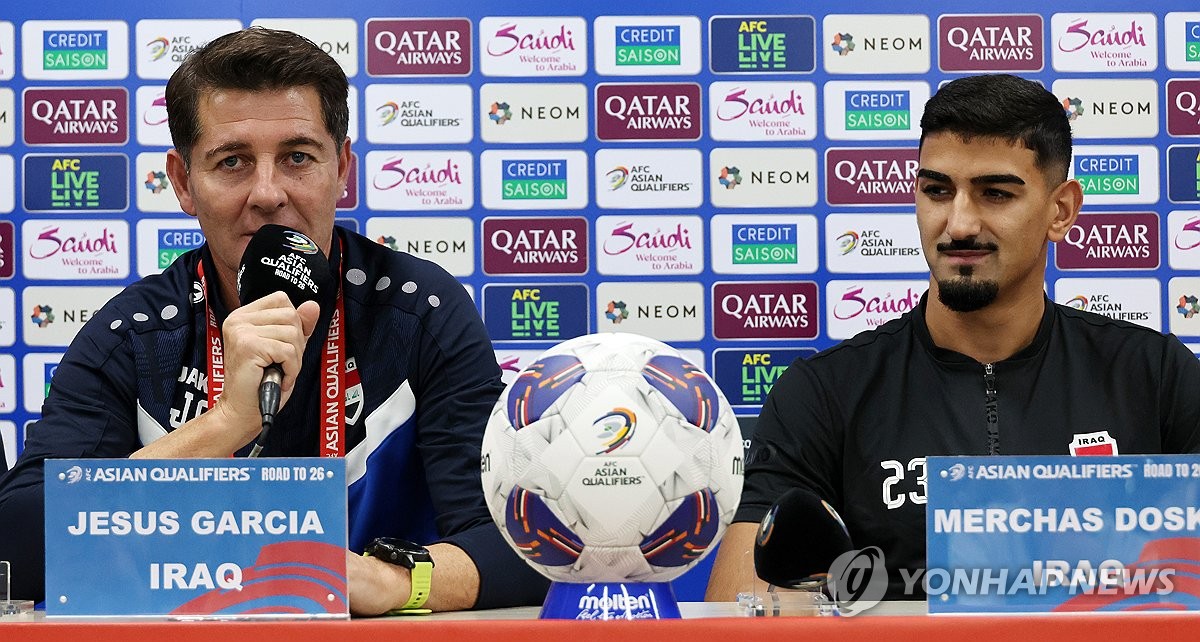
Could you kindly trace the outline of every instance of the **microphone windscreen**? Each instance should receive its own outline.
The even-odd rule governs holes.
[[[303,233],[274,223],[262,226],[251,238],[242,256],[237,277],[238,298],[241,304],[252,302],[277,291],[285,292],[295,307],[308,300],[316,301],[324,307],[331,299],[333,284],[328,261],[317,245]]]
[[[754,560],[757,577],[778,587],[795,588],[827,581],[829,568],[837,557],[854,547],[841,518],[833,507],[806,488],[794,488],[783,495],[762,519],[755,541]]]

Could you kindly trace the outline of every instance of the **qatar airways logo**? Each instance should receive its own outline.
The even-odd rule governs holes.
[[[918,167],[918,149],[914,148],[830,149],[826,153],[825,171],[826,179],[826,201],[832,205],[893,205],[914,203],[915,180]]]
[[[581,18],[551,18],[496,17],[482,19],[479,26],[482,43],[481,67],[484,75],[499,76],[577,76],[586,72],[587,58],[586,22]]]
[[[709,86],[711,136],[716,140],[812,140],[816,133],[816,86],[807,82],[785,83],[742,83],[716,82]]]
[[[470,154],[466,152],[411,152],[400,154],[389,152],[369,152],[366,159],[367,171],[371,178],[367,195],[368,208],[381,210],[396,209],[412,210],[419,209],[468,209],[473,203],[473,178]]]
[[[1042,16],[1034,14],[1020,15],[971,15],[941,16],[938,21],[939,43],[939,66],[942,71],[1001,72],[1040,71],[1043,67],[1044,49]]]
[[[827,321],[827,332],[832,339],[847,339],[859,333],[879,326],[915,308],[928,287],[928,281],[873,281],[830,281],[826,286],[826,300],[829,306],[829,317]]]
[[[1127,72],[1151,71],[1157,68],[1157,19],[1154,14],[1120,13],[1076,14],[1058,13],[1052,17],[1051,33],[1055,45],[1053,60],[1056,71],[1094,71]]]
[[[697,140],[701,133],[700,119],[701,99],[700,85],[694,83],[678,84],[601,84],[596,87],[596,102],[599,112],[597,120],[597,137],[601,140]]]
[[[24,139],[27,144],[54,144],[75,145],[124,144],[128,138],[128,94],[124,88],[30,88],[24,92]]]
[[[597,258],[597,269],[602,274],[640,275],[645,274],[695,274],[700,272],[704,263],[702,242],[704,225],[699,216],[666,216],[600,216],[596,222],[596,232],[601,251]]]
[[[1064,239],[1056,244],[1055,263],[1059,269],[1155,269],[1159,267],[1159,216],[1152,212],[1130,213],[1081,214],[1073,227],[1069,229]]]
[[[487,217],[482,224],[485,245],[483,255],[483,269],[486,274],[581,274],[588,272],[588,221],[581,217],[534,218],[530,217],[510,218]]]
[[[788,281],[784,282],[755,282],[715,283],[713,289],[713,335],[719,339],[809,339],[817,336],[818,302],[816,283]]]

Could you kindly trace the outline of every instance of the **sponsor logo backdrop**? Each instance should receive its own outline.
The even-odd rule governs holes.
[[[672,0],[619,7],[541,0],[505,7],[465,0],[394,9],[367,2],[228,0],[130,5],[118,16],[86,0],[8,4],[0,23],[0,434],[11,457],[39,412],[62,352],[96,308],[134,279],[161,271],[204,240],[194,220],[181,213],[164,170],[169,139],[163,93],[166,80],[188,52],[225,32],[256,24],[292,29],[315,39],[348,73],[355,166],[338,209],[338,222],[383,244],[440,262],[475,296],[501,360],[517,370],[556,342],[591,331],[634,331],[670,342],[712,372],[741,415],[753,417],[785,365],[910,310],[927,287],[911,194],[923,103],[942,83],[968,73],[1011,72],[1037,79],[1062,100],[1079,143],[1072,171],[1087,191],[1081,226],[1050,252],[1046,290],[1054,300],[1176,334],[1200,348],[1200,11],[1182,0],[1159,1],[1150,11],[1115,0],[1095,0],[1082,11],[1019,0],[999,10],[971,12],[944,0],[897,14],[878,4],[860,8],[824,1],[789,7],[760,0],[724,7]]]

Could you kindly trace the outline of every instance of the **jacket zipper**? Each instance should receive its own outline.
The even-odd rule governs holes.
[[[1000,437],[998,415],[998,396],[996,384],[995,368],[993,363],[986,363],[984,367],[985,399],[985,414],[988,455],[1000,455]]]

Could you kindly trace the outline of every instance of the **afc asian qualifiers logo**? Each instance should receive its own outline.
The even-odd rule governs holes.
[[[739,73],[743,74],[770,73],[812,73],[815,69],[815,19],[810,16],[718,16],[711,19],[709,25],[710,47],[710,67],[714,73]]]
[[[463,18],[450,19],[368,19],[366,26],[367,72],[370,76],[465,76],[471,74],[473,57],[471,20]]]
[[[1112,456],[1119,455],[1118,444],[1108,431],[1094,432],[1074,435],[1069,447],[1071,456]]]

